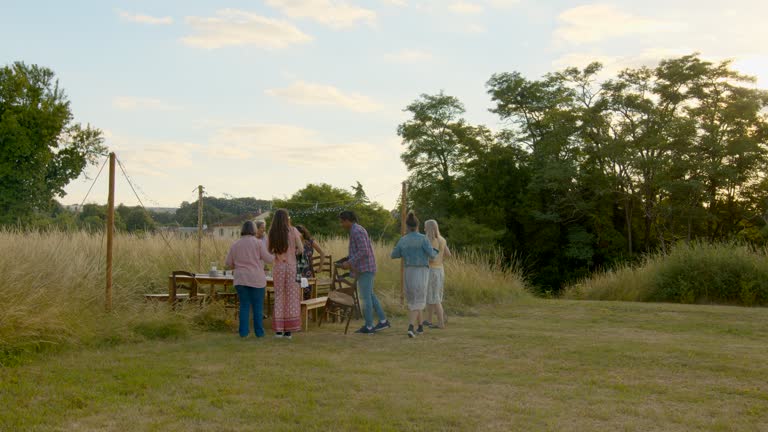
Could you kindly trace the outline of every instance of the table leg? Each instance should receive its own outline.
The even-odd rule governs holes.
[[[317,294],[317,282],[315,281],[311,286],[311,296],[314,300],[318,297]],[[313,318],[314,322],[318,322],[318,311],[317,309],[313,309]]]
[[[176,288],[175,286],[173,276],[169,277],[169,304],[171,307],[174,305],[176,296]]]

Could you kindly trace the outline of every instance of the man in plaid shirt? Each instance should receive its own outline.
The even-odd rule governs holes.
[[[370,334],[392,327],[387,319],[382,307],[373,290],[375,274],[377,270],[373,248],[367,231],[357,223],[357,217],[353,211],[344,211],[339,214],[340,223],[350,234],[349,251],[348,260],[341,265],[345,269],[351,269],[353,275],[357,277],[358,288],[361,301],[363,305],[363,312],[366,324],[355,333]],[[373,327],[373,312],[374,308],[379,319],[379,323]]]

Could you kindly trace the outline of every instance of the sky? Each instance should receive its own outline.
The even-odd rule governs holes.
[[[359,180],[371,198],[392,209],[408,173],[400,160],[402,147],[395,130],[408,117],[402,110],[421,94],[444,91],[465,103],[467,120],[498,130],[505,126],[493,115],[485,84],[494,73],[519,71],[532,80],[551,71],[601,60],[607,76],[627,67],[656,64],[660,59],[700,52],[704,58],[716,61],[732,58],[736,69],[759,78],[756,86],[768,88],[768,2],[761,0],[660,0],[596,2],[557,0],[71,0],[0,0],[0,60],[4,65],[17,60],[53,68],[70,99],[75,120],[104,130],[107,146],[116,152],[146,205],[174,207],[197,198],[195,188],[201,184],[211,196],[250,196],[265,199],[287,197],[307,184],[323,182],[347,189]],[[66,188],[65,205],[82,202],[99,167],[93,167]],[[106,203],[106,175],[100,176],[86,202]],[[137,204],[127,183],[118,177],[116,202]]]

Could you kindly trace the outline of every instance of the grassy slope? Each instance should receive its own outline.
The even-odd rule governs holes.
[[[613,430],[636,431],[659,430],[768,430],[768,309],[653,304],[528,300],[484,312],[478,317],[453,317],[450,329],[411,341],[402,336],[402,318],[391,332],[370,337],[341,334],[337,326],[312,331],[289,343],[272,340],[242,341],[227,333],[195,334],[181,341],[157,341],[97,350],[73,351],[37,360],[25,366],[0,371],[0,430],[146,430],[150,431],[321,430]]]

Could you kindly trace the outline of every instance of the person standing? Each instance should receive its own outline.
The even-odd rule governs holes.
[[[255,223],[256,230],[256,234],[255,237],[259,240],[266,244],[267,243],[266,226],[266,222],[263,220],[257,220]]]
[[[427,287],[429,280],[429,260],[437,257],[438,251],[433,248],[426,236],[418,232],[419,220],[413,212],[409,212],[406,221],[407,228],[409,232],[399,240],[391,254],[392,259],[403,259],[405,266],[405,291],[409,312],[409,325],[407,333],[410,338],[423,333],[423,326],[420,322],[420,316],[426,305],[427,295]]]
[[[444,311],[442,304],[444,293],[445,274],[444,269],[444,258],[451,257],[451,252],[448,247],[446,239],[441,236],[438,223],[434,220],[429,220],[425,222],[425,234],[432,247],[438,251],[438,255],[429,262],[429,279],[427,291],[427,320],[421,324],[430,328],[445,328],[445,318]],[[438,321],[435,326],[432,322],[433,314],[436,314]]]
[[[274,302],[272,325],[276,337],[292,339],[292,332],[301,330],[301,315],[300,311],[302,298],[300,287],[296,281],[297,271],[297,263],[296,256],[302,253],[303,249],[300,233],[290,223],[288,211],[284,209],[280,209],[275,212],[269,232],[268,246],[269,250],[275,257],[273,266]]]
[[[356,214],[352,211],[344,211],[339,214],[339,219],[342,227],[350,233],[348,260],[342,264],[342,268],[351,270],[353,274],[357,279],[358,289],[363,306],[363,312],[365,323],[356,333],[365,334],[370,334],[392,327],[374,291],[374,281],[377,268],[373,249],[370,238],[365,228],[359,225]],[[380,322],[374,327],[373,322],[373,310],[375,310]]]
[[[256,238],[256,229],[253,221],[246,221],[243,226],[241,232],[241,238],[232,245],[225,260],[226,266],[234,270],[234,283],[239,301],[239,334],[242,339],[249,335],[249,314],[253,312],[253,322],[254,332],[257,338],[264,337],[263,318],[263,307],[266,284],[266,277],[264,271],[264,264],[273,262],[274,258],[268,251],[264,243]]]
[[[297,225],[296,228],[301,235],[303,243],[303,256],[305,265],[302,271],[302,277],[307,278],[314,278],[315,274],[313,266],[313,255],[316,250],[320,256],[319,269],[324,265],[325,254],[318,242],[314,240],[307,228],[301,225]],[[311,286],[304,288],[304,300],[310,299],[312,290]]]

